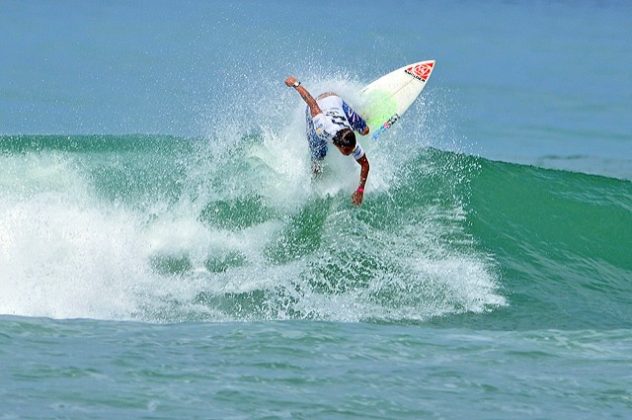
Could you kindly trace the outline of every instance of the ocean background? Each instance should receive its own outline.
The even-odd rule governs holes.
[[[386,1],[306,2],[274,1],[5,1],[0,1],[0,418],[631,418],[632,409],[632,3],[625,1]],[[282,80],[295,74],[313,94],[332,89],[353,100],[364,85],[404,64],[435,58],[438,63],[419,101],[378,141],[361,139],[372,165],[363,206],[354,208],[350,200],[360,169],[352,160],[330,152],[323,177],[312,181],[304,128],[304,103]]]

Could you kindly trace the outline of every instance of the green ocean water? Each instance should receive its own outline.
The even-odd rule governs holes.
[[[374,174],[362,208],[350,203],[355,167],[333,157],[320,178],[311,179],[307,151],[288,136],[256,132],[236,138],[212,139],[143,135],[113,136],[0,136],[0,343],[3,413],[5,417],[205,417],[464,417],[547,417],[552,410],[562,417],[626,416],[632,408],[631,350],[632,294],[632,184],[625,180],[502,162],[421,146],[401,154],[388,142],[367,144]]]

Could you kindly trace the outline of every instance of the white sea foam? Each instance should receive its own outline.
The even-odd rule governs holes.
[[[215,121],[207,143],[200,143],[188,162],[182,190],[175,201],[159,196],[127,197],[121,201],[101,192],[94,178],[101,175],[89,169],[97,157],[47,151],[1,156],[0,175],[0,296],[0,314],[69,318],[132,319],[149,321],[285,319],[299,317],[351,321],[367,319],[423,319],[442,314],[483,311],[504,304],[491,260],[472,246],[452,247],[447,236],[469,240],[463,230],[463,208],[458,199],[446,207],[432,204],[406,210],[411,214],[392,218],[393,226],[371,223],[371,212],[390,212],[389,195],[401,186],[406,170],[419,172],[420,181],[437,169],[430,164],[413,164],[429,140],[411,142],[395,147],[403,139],[397,127],[379,142],[361,138],[372,165],[363,208],[355,208],[349,204],[360,167],[331,148],[322,178],[312,181],[304,124],[304,105],[289,93],[283,105],[272,109],[250,109],[255,123],[245,126],[228,117]],[[314,92],[332,89],[352,98],[361,84],[333,78],[314,82]],[[234,227],[215,222],[215,214],[229,218],[249,204],[264,215]],[[406,132],[419,140],[423,126]],[[140,174],[130,173],[135,182],[147,182]],[[151,159],[171,159],[168,153]],[[144,159],[143,155],[120,159]],[[380,206],[370,206],[377,200],[383,200]]]

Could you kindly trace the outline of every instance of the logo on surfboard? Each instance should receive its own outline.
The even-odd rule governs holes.
[[[418,64],[414,66],[411,66],[405,69],[406,73],[424,82],[429,78],[432,71],[433,62],[425,62],[427,63]]]
[[[377,140],[380,135],[387,129],[388,129],[400,119],[400,115],[396,113],[377,130],[372,136],[373,140]]]

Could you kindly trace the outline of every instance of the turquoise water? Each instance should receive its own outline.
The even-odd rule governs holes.
[[[0,368],[5,386],[0,393],[5,415],[40,417],[199,417],[204,418],[249,417],[440,417],[531,418],[565,417],[590,418],[598,414],[610,417],[627,418],[630,408],[630,351],[632,347],[629,330],[586,330],[492,331],[416,326],[318,322],[184,323],[176,326],[90,321],[59,321],[5,318],[2,323],[0,342],[5,346],[20,346],[21,352],[1,355],[12,363]]]
[[[35,3],[4,2],[0,14],[0,52],[9,64],[0,73],[0,417],[127,418],[326,417],[627,418],[632,409],[632,124],[629,118],[632,9],[625,3],[505,3],[429,2],[320,4],[185,2]],[[361,86],[406,62],[435,58],[438,66],[421,99],[379,142],[363,141],[372,167],[363,207],[353,207],[349,199],[357,180],[357,164],[330,153],[322,178],[311,179],[301,100],[281,84],[285,75],[295,73],[315,92],[333,88],[353,100]],[[318,22],[318,27],[297,24],[297,8]],[[327,18],[332,9],[357,19]]]

